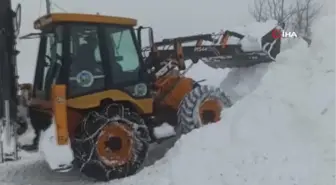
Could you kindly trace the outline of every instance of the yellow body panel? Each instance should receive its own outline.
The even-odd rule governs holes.
[[[106,90],[108,91],[100,92],[96,93],[79,97],[68,99],[67,102],[68,107],[79,109],[84,109],[93,108],[99,106],[102,100],[106,99],[110,99],[114,101],[126,101],[132,103],[136,107],[138,112],[141,114],[149,114],[153,112],[153,98],[135,99],[133,98],[126,93],[119,90]]]
[[[90,23],[109,24],[113,24],[129,26],[135,26],[137,25],[137,21],[136,19],[121,17],[112,16],[108,16],[89,14],[85,14],[65,13],[53,13],[41,17],[34,22],[34,28],[37,29],[42,29],[47,26],[54,23],[76,22],[79,23]]]
[[[163,77],[156,81],[156,86],[160,89],[156,98],[157,101],[161,101],[161,104],[166,105],[172,108],[177,111],[181,101],[182,101],[185,95],[191,91],[192,91],[193,87],[193,81],[191,78],[187,78],[183,77],[183,78],[175,76],[166,76],[168,77]]]
[[[68,144],[69,140],[68,126],[67,119],[67,109],[66,90],[66,86],[64,85],[54,85],[52,88],[53,113],[54,113],[56,128],[57,141],[58,145],[64,145]]]

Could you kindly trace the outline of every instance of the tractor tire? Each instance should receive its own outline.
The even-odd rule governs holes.
[[[180,133],[184,134],[188,133],[193,130],[201,127],[205,125],[219,121],[221,118],[221,113],[224,108],[228,108],[232,106],[232,104],[230,100],[220,88],[211,87],[206,85],[199,85],[193,89],[193,90],[186,94],[184,98],[181,102],[178,109],[177,116],[178,124],[180,128]]]
[[[96,112],[89,112],[76,132],[72,145],[75,157],[74,164],[79,167],[81,172],[87,176],[95,179],[99,181],[107,181],[118,178],[122,178],[136,173],[142,166],[147,156],[149,145],[149,131],[142,118],[138,114],[127,109],[120,105],[110,105],[102,111]]]

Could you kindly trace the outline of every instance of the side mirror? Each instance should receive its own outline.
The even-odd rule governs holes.
[[[154,44],[154,38],[153,29],[150,27],[146,27],[140,26],[137,30],[137,37],[138,43],[140,47],[144,47],[142,45],[142,32],[144,29],[148,29],[148,37],[149,45],[151,48]]]
[[[142,38],[141,33],[143,28],[141,25],[138,29],[137,27],[137,38],[138,44],[140,47],[141,49],[142,45]]]
[[[154,43],[154,38],[153,29],[150,27],[147,28],[149,29],[148,32],[149,43],[150,47],[153,47]]]

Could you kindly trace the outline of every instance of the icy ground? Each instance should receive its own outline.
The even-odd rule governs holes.
[[[335,180],[335,48],[335,15],[320,19],[313,29],[314,37],[310,48],[306,48],[306,43],[299,40],[289,49],[283,51],[277,58],[277,62],[266,66],[256,67],[256,72],[261,68],[265,73],[262,77],[260,83],[253,92],[247,94],[230,109],[223,112],[223,118],[219,124],[214,124],[195,131],[181,138],[163,159],[146,168],[134,176],[101,184],[136,185],[294,185],[333,185]],[[57,184],[68,185],[92,184],[92,182],[76,172],[65,174],[51,172],[38,155],[24,154],[22,161],[0,164],[0,184],[7,185],[34,185]],[[209,84],[218,85],[227,73],[220,70],[212,70],[201,64],[196,66],[189,74],[199,80],[206,78]],[[249,85],[238,88],[246,93]]]

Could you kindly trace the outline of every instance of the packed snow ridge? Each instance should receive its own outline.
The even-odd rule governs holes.
[[[182,137],[167,153],[164,158],[158,161],[152,166],[147,167],[134,176],[101,184],[136,185],[293,185],[333,185],[335,180],[335,56],[335,16],[329,16],[317,21],[313,31],[313,42],[309,48],[303,40],[296,40],[291,47],[279,54],[275,63],[254,67],[254,72],[262,73],[258,86],[251,91],[248,78],[241,87],[235,88],[236,92],[241,91],[245,95],[230,108],[223,111],[223,119],[217,124],[213,124],[194,131]],[[59,184],[92,184],[92,182],[76,180],[67,176],[46,177],[40,174],[42,163],[38,160],[25,159],[18,162],[0,166],[0,182],[11,184],[48,184],[53,183],[51,179],[57,180]],[[188,74],[199,79],[207,78],[207,84],[218,85],[222,82],[218,79],[225,76],[227,71],[208,69],[205,65],[199,64]],[[35,173],[38,178],[33,177]]]
[[[155,165],[145,169],[135,176],[120,180],[111,184],[162,185],[202,185],[206,184],[219,185],[333,185],[335,180],[335,65],[335,16],[322,18],[315,26],[313,31],[314,35],[312,45],[308,48],[306,43],[302,40],[296,41],[292,48],[283,51],[277,58],[277,62],[266,66],[259,66],[263,70],[267,70],[256,90],[249,94],[239,101],[231,108],[223,112],[223,118],[219,124],[210,125],[195,131],[181,138],[162,160],[158,161]],[[219,73],[209,70],[208,74]]]

